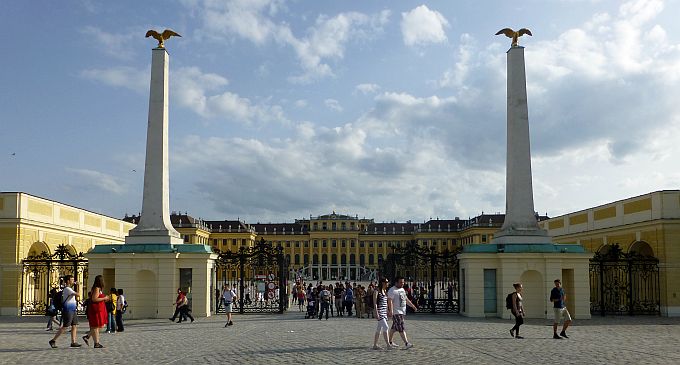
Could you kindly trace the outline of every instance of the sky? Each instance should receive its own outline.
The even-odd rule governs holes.
[[[169,145],[170,153],[170,209],[208,220],[238,219],[251,223],[286,222],[334,212],[373,219],[377,222],[464,218],[505,210],[506,53],[511,39],[493,35],[502,28],[529,28],[534,35],[519,38],[525,51],[535,210],[553,217],[658,190],[679,188],[680,126],[680,0],[598,1],[594,0],[456,1],[357,1],[211,0],[143,1],[3,1],[0,8],[0,191],[20,191],[118,218],[141,211],[151,53],[157,42],[143,37],[148,29],[171,29],[182,35],[165,41],[170,57]]]

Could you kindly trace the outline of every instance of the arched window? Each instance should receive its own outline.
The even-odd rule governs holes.
[[[649,244],[645,242],[641,241],[638,241],[632,244],[629,250],[630,253],[634,253],[638,255],[649,257],[654,257],[654,253],[653,250]]]
[[[291,256],[292,255],[288,254],[286,256],[286,262],[290,263],[291,261]]]
[[[331,264],[333,265],[337,265],[337,254],[332,254],[331,259]]]
[[[318,254],[314,254],[313,257],[313,263],[314,265],[318,265],[319,261],[319,259]]]
[[[356,258],[355,254],[350,254],[350,265],[356,265]]]
[[[341,265],[346,265],[347,263],[347,261],[346,254],[342,254],[341,257]]]
[[[374,265],[374,256],[373,254],[369,254],[369,265]]]
[[[359,262],[360,266],[365,266],[366,262],[365,264],[365,256],[364,254],[360,254],[359,258]]]
[[[310,255],[306,254],[304,256],[304,264],[305,266],[309,265],[309,256]]]
[[[322,264],[324,265],[328,265],[328,255],[326,254],[322,254]]]
[[[299,254],[295,254],[294,259],[294,263],[295,265],[299,265],[300,263],[300,256]]]

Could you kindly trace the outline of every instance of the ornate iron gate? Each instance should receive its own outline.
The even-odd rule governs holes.
[[[460,250],[438,252],[434,246],[429,248],[418,245],[417,241],[412,240],[404,247],[389,246],[392,251],[383,262],[379,263],[383,274],[392,280],[398,276],[404,276],[410,300],[419,307],[417,312],[428,313],[459,313],[458,263],[457,254]]]
[[[280,245],[275,247],[263,239],[250,248],[241,247],[237,253],[216,251],[219,256],[216,262],[217,283],[221,289],[224,284],[229,284],[231,288],[236,288],[238,301],[232,305],[234,312],[242,313],[282,313],[287,309],[288,303],[288,281],[289,265],[283,254],[283,249]],[[223,314],[224,308],[219,306],[217,312]]]
[[[88,272],[88,263],[82,253],[72,254],[65,245],[59,245],[52,256],[44,252],[37,255],[28,257],[22,261],[21,315],[44,315],[49,302],[50,291],[54,288],[59,289],[63,277],[69,274],[74,276],[77,283],[75,289],[82,297],[83,291],[83,284],[87,282]],[[78,310],[79,314],[84,314],[83,309],[79,305]]]
[[[623,253],[618,244],[613,246],[607,253],[602,254],[597,252],[590,262],[591,314],[627,314],[631,315],[638,314],[660,314],[659,260],[655,257],[643,256],[636,253]]]

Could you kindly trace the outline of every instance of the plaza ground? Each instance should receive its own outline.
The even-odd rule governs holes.
[[[57,359],[63,363],[152,364],[185,364],[237,362],[241,364],[288,363],[294,364],[373,363],[377,361],[426,364],[521,364],[544,363],[588,364],[680,364],[680,318],[650,317],[596,317],[590,320],[577,320],[568,332],[570,339],[553,340],[550,320],[529,320],[522,328],[523,340],[511,338],[508,331],[513,323],[509,320],[495,319],[475,319],[451,315],[408,315],[407,332],[415,347],[408,350],[370,350],[376,321],[371,319],[333,318],[328,320],[304,319],[304,314],[296,309],[285,314],[234,315],[235,326],[224,328],[225,316],[199,318],[193,323],[174,324],[167,320],[128,320],[124,333],[102,334],[103,350],[90,347],[69,348],[69,333],[64,334],[58,341],[59,348],[51,349],[48,344],[53,332],[45,332],[46,317],[0,317],[0,364],[52,363]],[[82,317],[78,340],[88,327]]]

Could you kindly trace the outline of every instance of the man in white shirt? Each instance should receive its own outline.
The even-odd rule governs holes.
[[[234,290],[230,289],[229,284],[225,284],[222,294],[222,298],[225,304],[225,309],[227,316],[227,322],[224,327],[233,325],[232,318],[232,303],[238,299],[236,294]]]
[[[395,285],[388,290],[387,297],[388,306],[387,313],[388,317],[392,317],[393,321],[392,326],[389,332],[389,343],[391,347],[395,348],[399,346],[393,343],[393,337],[395,332],[399,332],[400,335],[405,344],[405,348],[410,348],[414,345],[408,341],[405,329],[404,320],[407,305],[417,311],[417,307],[408,299],[404,286],[404,278],[399,276],[395,280]]]
[[[56,348],[56,341],[61,334],[69,327],[71,327],[71,347],[81,347],[81,344],[76,342],[78,320],[76,310],[77,312],[77,301],[81,296],[71,288],[75,283],[75,278],[71,275],[65,275],[64,280],[65,285],[60,299],[63,305],[62,316],[62,324],[61,326],[53,338],[49,343],[52,348]]]

